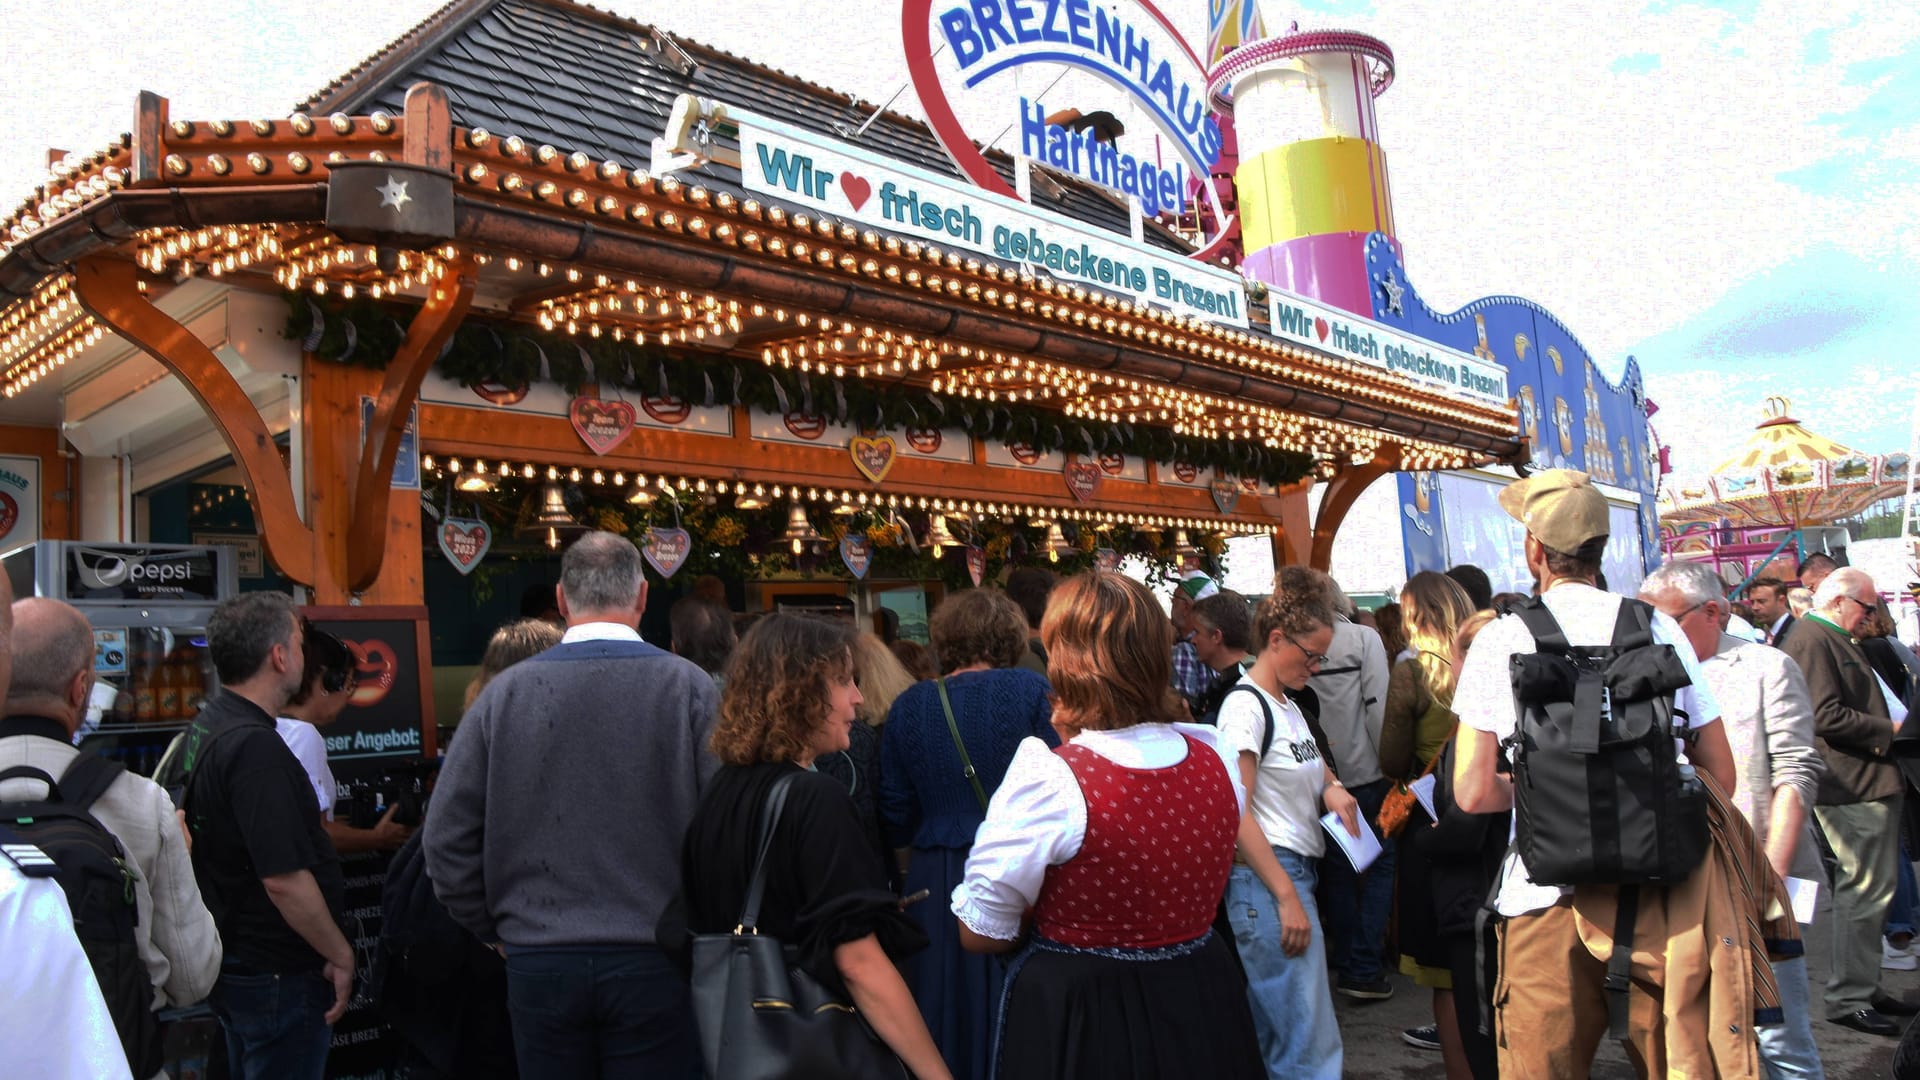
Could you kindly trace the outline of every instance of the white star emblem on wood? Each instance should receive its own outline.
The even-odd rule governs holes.
[[[405,203],[412,201],[407,192],[407,183],[399,181],[390,174],[385,185],[377,189],[381,195],[381,208],[390,207],[401,213]]]
[[[1402,303],[1405,287],[1398,283],[1395,273],[1390,269],[1381,283],[1381,288],[1386,292],[1388,302],[1387,307],[1388,312],[1398,315],[1404,314]]]

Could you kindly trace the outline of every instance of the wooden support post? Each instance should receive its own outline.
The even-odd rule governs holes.
[[[443,346],[465,316],[471,304],[477,270],[471,258],[464,255],[448,264],[447,274],[432,285],[427,302],[412,320],[405,340],[388,365],[368,429],[353,489],[351,522],[347,540],[347,587],[354,592],[365,591],[378,578],[386,547],[386,527],[394,462],[422,383]]]
[[[1312,542],[1309,565],[1323,571],[1329,570],[1335,537],[1347,514],[1362,493],[1377,479],[1394,471],[1400,456],[1399,447],[1389,444],[1381,447],[1372,460],[1360,465],[1342,467],[1330,482],[1321,502],[1312,531]]]
[[[1261,497],[1262,510],[1278,521],[1279,529],[1272,537],[1274,567],[1306,564],[1310,555],[1311,531],[1308,496],[1312,486],[1312,479],[1303,479],[1276,491],[1275,497]]]
[[[198,401],[226,443],[244,477],[245,485],[267,554],[282,575],[305,586],[315,581],[312,534],[299,516],[291,480],[270,431],[245,391],[211,349],[139,291],[137,269],[130,263],[105,256],[93,256],[74,265],[74,291],[84,309],[122,337],[138,345],[176,375]]]

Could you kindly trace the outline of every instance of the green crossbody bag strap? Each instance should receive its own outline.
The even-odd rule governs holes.
[[[963,741],[949,698],[944,677],[935,679],[946,722],[963,767],[963,774],[970,784],[983,811],[988,807],[988,797],[978,779],[977,774]]]

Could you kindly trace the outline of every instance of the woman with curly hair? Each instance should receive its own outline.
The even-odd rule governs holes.
[[[687,930],[694,934],[729,932],[739,920],[751,877],[762,808],[777,781],[793,777],[766,856],[766,884],[758,926],[794,949],[798,964],[827,988],[844,992],[880,1036],[920,1079],[950,1077],[893,958],[924,946],[925,938],[903,914],[870,847],[845,786],[813,769],[816,758],[845,750],[862,696],[855,682],[851,630],[822,619],[785,613],[762,618],[740,642],[731,659],[710,748],[723,765],[709,782],[684,839],[682,899]]]
[[[948,596],[933,612],[928,630],[943,676],[911,685],[896,698],[881,740],[881,815],[898,856],[908,895],[923,889],[942,898],[958,886],[976,830],[1022,739],[1036,737],[1055,745],[1047,679],[1017,666],[1028,649],[1028,626],[1018,606],[999,590],[978,587]],[[947,1062],[957,1076],[983,1080],[989,1075],[988,1039],[1001,992],[1001,969],[993,960],[963,951],[953,921],[930,904],[910,912],[923,926],[932,945],[908,967],[915,995]]]
[[[1040,630],[1056,699],[1053,723],[1067,743],[1055,749],[1035,737],[1023,741],[981,829],[951,905],[968,948],[988,953],[1011,952],[1028,941],[1010,965],[997,1042],[997,1076],[1003,1080],[1206,1078],[1246,1080],[1264,1076],[1248,1004],[1229,947],[1211,930],[1232,863],[1240,812],[1239,785],[1210,728],[1174,723],[1185,707],[1170,688],[1173,630],[1157,599],[1142,585],[1118,574],[1095,572],[1068,579],[1053,594]]]
[[[1261,1051],[1271,1076],[1337,1080],[1342,1075],[1343,1047],[1331,995],[1324,936],[1315,896],[1319,867],[1328,840],[1319,822],[1323,809],[1335,813],[1350,834],[1359,836],[1358,803],[1324,762],[1320,746],[1292,694],[1304,687],[1332,648],[1334,615],[1332,582],[1325,574],[1302,567],[1284,567],[1276,574],[1274,591],[1256,608],[1253,638],[1259,650],[1254,665],[1221,708],[1218,721],[1221,745],[1234,755],[1247,794],[1238,828],[1238,857],[1227,888],[1225,907],[1244,969]]]

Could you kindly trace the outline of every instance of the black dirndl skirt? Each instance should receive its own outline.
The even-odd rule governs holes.
[[[1225,942],[1211,932],[1194,942],[1158,949],[1079,949],[1036,938],[1009,967],[996,1047],[998,1080],[1158,1080],[1189,1080],[1264,1080],[1265,1074],[1247,996],[1245,980]]]

